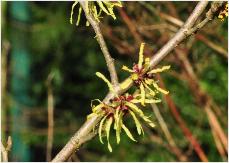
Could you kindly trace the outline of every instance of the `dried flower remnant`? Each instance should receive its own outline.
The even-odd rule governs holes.
[[[228,3],[225,3],[223,6],[223,7],[220,11],[218,15],[218,18],[222,21],[224,21],[227,16],[228,18]]]
[[[145,43],[142,43],[140,47],[139,55],[139,59],[138,64],[134,64],[133,68],[131,69],[130,70],[127,66],[123,66],[122,69],[131,73],[131,78],[136,86],[140,89],[140,95],[138,96],[142,97],[139,99],[142,105],[145,106],[145,103],[150,103],[146,101],[149,101],[150,99],[154,99],[156,94],[160,92],[164,94],[168,94],[169,92],[165,90],[164,90],[158,86],[156,81],[153,78],[153,74],[159,73],[164,71],[170,69],[170,66],[164,66],[161,68],[151,69],[153,70],[148,71],[150,66],[149,63],[150,59],[149,58],[145,58],[145,61],[143,55],[144,47]],[[123,85],[121,86],[124,88],[127,86]],[[150,87],[153,86],[153,88]],[[148,96],[148,100],[147,98]]]
[[[114,8],[117,7],[122,7],[122,5],[121,1],[85,1],[86,10],[87,14],[91,14],[96,21],[99,22],[102,17],[101,18],[102,13],[104,13],[110,16],[111,16],[115,21],[116,17],[114,13]],[[74,9],[75,7],[78,3],[78,1],[75,1],[72,6],[70,20],[70,24],[73,24],[73,19]],[[77,19],[76,24],[78,26],[80,22],[82,10],[82,8],[83,7],[79,6]],[[89,26],[89,22],[87,20],[86,25],[87,26]]]

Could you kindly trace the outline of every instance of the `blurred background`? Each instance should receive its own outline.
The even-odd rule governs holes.
[[[84,14],[81,18],[81,22],[78,27],[74,24],[77,18],[79,5],[76,6],[73,25],[69,24],[72,2],[22,2],[2,2],[1,15],[1,89],[2,93],[1,118],[1,140],[5,146],[8,136],[12,137],[12,148],[9,154],[9,161],[47,161],[54,157],[63,147],[73,134],[77,131],[91,111],[90,104],[92,99],[103,99],[108,91],[106,85],[94,75],[97,70],[109,77],[105,62],[91,26],[86,27]],[[121,137],[121,144],[116,146],[114,133],[111,137],[113,152],[109,153],[106,146],[101,144],[97,137],[86,143],[71,157],[68,161],[207,161],[227,161],[228,105],[228,76],[227,72],[228,58],[228,20],[221,21],[216,18],[202,29],[185,41],[163,60],[158,66],[171,65],[171,69],[157,77],[160,85],[170,91],[169,95],[161,97],[163,102],[153,106],[148,106],[144,109],[157,125],[153,130],[144,125],[145,137],[138,136],[132,120],[128,121],[128,126],[133,132],[138,142],[131,142],[124,133]],[[124,7],[115,9],[117,21],[107,16],[101,19],[101,28],[111,54],[115,60],[120,82],[129,75],[121,70],[122,64],[130,67],[137,62],[139,46],[141,42],[146,42],[145,55],[152,56],[174,35],[193,10],[197,2],[122,2]],[[53,136],[49,136],[48,142],[48,108],[54,112],[54,119]],[[47,148],[47,142],[52,143]],[[201,19],[205,17],[203,13]]]

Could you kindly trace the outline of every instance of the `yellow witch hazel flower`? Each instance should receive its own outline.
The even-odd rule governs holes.
[[[222,20],[220,21],[224,21],[225,18],[228,17],[228,3],[225,3],[223,6],[222,10],[219,12],[218,18]]]
[[[157,82],[153,79],[153,75],[164,71],[170,69],[170,66],[164,66],[161,68],[151,69],[153,70],[148,71],[149,69],[150,63],[149,65],[150,59],[148,58],[143,59],[143,54],[145,43],[142,43],[140,47],[139,55],[139,59],[138,64],[134,64],[133,68],[131,69],[130,70],[127,66],[123,66],[122,69],[131,73],[131,78],[137,87],[139,87],[140,91],[140,94],[137,96],[141,98],[137,99],[140,101],[143,106],[145,106],[145,103],[155,103],[156,100],[154,98],[156,94],[160,92],[164,94],[168,94],[169,92],[165,90],[164,90],[158,86]],[[150,87],[153,86],[153,88]]]
[[[122,7],[122,5],[121,1],[85,1],[86,8],[86,12],[92,15],[97,22],[100,22],[101,14],[104,13],[110,16],[111,16],[115,21],[116,17],[113,10],[114,10],[114,7]],[[73,18],[74,10],[75,6],[79,3],[76,0],[72,6],[70,20],[70,24],[73,24]],[[76,25],[78,26],[80,22],[82,10],[82,8],[80,5],[78,12],[77,20]],[[89,22],[87,20],[86,25],[87,26],[89,26]]]
[[[114,129],[116,132],[116,136],[117,144],[121,143],[120,142],[120,136],[123,129],[127,135],[131,140],[136,141],[131,133],[131,132],[126,126],[123,121],[124,117],[129,115],[133,119],[136,126],[137,132],[139,135],[144,134],[144,132],[140,122],[138,118],[140,118],[144,121],[150,126],[153,127],[155,126],[153,122],[146,116],[145,115],[142,110],[138,108],[136,104],[140,101],[134,98],[136,97],[127,93],[124,95],[119,95],[121,96],[115,95],[117,96],[112,99],[111,98],[110,104],[106,104],[97,99],[95,100],[99,102],[100,103],[96,106],[92,106],[92,113],[87,117],[90,118],[95,114],[103,115],[102,116],[102,118],[99,124],[98,130],[100,142],[103,144],[103,141],[102,136],[105,135],[107,139],[109,152],[112,152],[112,148],[109,141],[110,131],[112,124],[114,125]],[[112,85],[109,81],[104,75],[99,72],[96,72],[96,75],[104,81],[108,86],[111,92],[114,90]],[[161,102],[159,101],[154,101],[157,102]]]

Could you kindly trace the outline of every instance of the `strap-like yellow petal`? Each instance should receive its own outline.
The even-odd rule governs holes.
[[[132,111],[129,111],[129,112],[133,118],[137,129],[138,134],[141,135],[141,131],[143,130],[141,125],[139,121],[135,115]]]
[[[145,89],[142,83],[140,85],[141,99],[141,103],[144,107],[145,105]]]
[[[118,120],[116,124],[117,124],[116,127],[116,136],[117,144],[121,143],[120,142],[120,135],[121,131],[122,121],[123,114],[121,111],[120,114],[118,116]]]
[[[98,113],[96,112],[100,111],[101,108],[104,107],[104,104],[102,103],[92,108],[92,112],[94,113]]]
[[[116,20],[116,17],[113,11],[113,5],[112,7],[108,7],[108,10],[113,19]]]
[[[147,99],[146,98],[145,103],[158,103],[162,101],[159,99],[155,100],[157,99]]]
[[[112,148],[109,141],[110,130],[112,122],[113,122],[113,118],[111,116],[107,121],[105,127],[106,134],[107,138],[108,146],[109,151],[112,152]]]
[[[133,73],[134,71],[133,70],[128,68],[127,66],[123,65],[122,68],[122,70],[127,71]]]
[[[93,15],[96,21],[99,22],[100,22],[97,10],[96,6],[93,6],[93,10],[92,8],[93,12]]]
[[[168,94],[169,92],[159,87],[156,83],[155,81],[153,84],[153,85],[157,90],[164,94]]]
[[[144,84],[144,86],[149,92],[149,93],[151,96],[155,96],[156,92],[155,94],[155,90],[154,92],[147,84]]]
[[[148,118],[149,117],[143,116],[142,117],[145,122],[147,122],[147,124],[153,128],[154,126],[155,128],[155,124]]]
[[[70,20],[70,24],[73,24],[73,18],[74,8],[78,2],[79,1],[75,1],[72,6]]]
[[[152,84],[154,80],[152,79],[145,78],[147,79],[144,80],[147,85],[151,85]]]
[[[114,90],[113,86],[105,76],[99,72],[96,72],[96,75],[104,81],[107,85],[110,91],[114,92]]]
[[[139,54],[139,58],[138,63],[139,68],[142,68],[143,60],[143,55],[145,43],[141,43]]]
[[[141,102],[142,101],[138,99],[134,99],[130,101],[135,104],[136,104]]]
[[[148,69],[150,66],[150,58],[146,57],[148,58],[145,58],[144,69],[144,70],[148,70]]]
[[[171,66],[170,65],[168,66],[164,66],[161,68],[154,69],[148,72],[148,74],[157,73],[162,72],[166,70],[170,69]]]
[[[141,110],[135,105],[129,102],[124,103],[127,105],[125,106],[128,106],[135,114],[136,112],[136,116],[137,115],[140,117],[152,127],[156,126],[155,125],[147,116],[145,116],[143,112],[141,111],[143,110]]]
[[[114,118],[115,119],[114,126],[115,131],[117,129],[117,125],[119,118],[119,113],[120,109],[116,109],[115,111]]]
[[[122,127],[129,138],[134,141],[137,142],[132,135],[128,128],[123,124],[122,123]]]
[[[108,115],[104,116],[100,122],[99,127],[99,138],[101,143],[103,144],[102,136],[102,132],[104,121],[106,120],[107,116]]]
[[[123,7],[121,1],[113,1],[112,4],[114,6]]]
[[[129,78],[128,78],[120,84],[121,89],[126,89],[131,85],[133,81]]]
[[[104,6],[102,1],[97,1],[98,4],[101,9],[108,15],[110,15],[110,14]]]
[[[141,109],[140,109],[134,104],[130,102],[127,102],[126,100],[125,105],[127,106],[134,112],[138,115],[144,115],[144,114]]]
[[[80,6],[79,9],[78,16],[76,24],[78,26],[80,21],[82,10],[82,8]]]

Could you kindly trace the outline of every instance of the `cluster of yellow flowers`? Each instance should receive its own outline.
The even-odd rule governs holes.
[[[228,17],[228,3],[225,3],[222,10],[219,12],[218,18],[222,20],[220,21],[224,21],[225,18]]]
[[[114,130],[116,130],[116,136],[117,144],[121,143],[120,142],[120,136],[122,129],[124,130],[127,135],[131,140],[136,141],[132,135],[130,131],[126,126],[123,121],[123,117],[127,115],[129,113],[132,117],[134,121],[139,135],[144,134],[144,132],[140,122],[137,117],[139,117],[144,120],[147,124],[153,127],[155,126],[153,122],[146,116],[145,115],[142,110],[138,108],[137,103],[138,103],[134,98],[133,96],[127,93],[124,95],[115,97],[110,104],[106,104],[98,100],[99,104],[96,106],[92,106],[92,113],[87,117],[88,119],[95,114],[98,114],[103,116],[99,124],[99,131],[98,129],[100,141],[103,145],[102,132],[104,131],[107,138],[108,146],[109,151],[112,152],[112,148],[109,142],[109,139],[110,131],[112,123],[114,124]]]
[[[108,15],[112,17],[114,19],[116,19],[116,17],[113,10],[114,10],[114,7],[122,7],[122,5],[121,1],[115,1],[117,2],[111,1],[85,1],[86,11],[87,13],[92,15],[97,22],[100,22],[101,17],[102,19],[101,15],[103,12]],[[70,24],[73,24],[73,18],[74,10],[75,6],[79,3],[76,0],[72,6],[70,20]],[[80,22],[82,10],[82,8],[83,7],[79,6],[78,14],[76,24],[78,26]],[[87,20],[86,22],[86,26],[89,26],[90,24]]]
[[[132,69],[130,69],[126,66],[123,66],[122,69],[131,73],[131,79],[134,81],[135,85],[139,87],[140,88],[140,92],[139,96],[140,98],[139,100],[144,107],[145,105],[145,103],[153,103],[155,102],[154,98],[156,94],[160,92],[164,94],[168,94],[169,92],[165,90],[164,90],[158,86],[156,81],[153,78],[153,74],[159,73],[164,71],[170,69],[170,66],[164,66],[161,68],[159,68],[148,71],[150,66],[149,63],[150,59],[149,58],[145,58],[145,61],[142,60],[144,60],[143,56],[143,52],[145,43],[142,43],[140,47],[139,55],[139,59],[138,64],[135,64]],[[123,85],[121,86],[124,88],[127,86]],[[150,87],[153,86],[153,89]]]
[[[132,135],[129,129],[124,125],[123,118],[128,114],[130,114],[136,125],[137,131],[139,135],[144,134],[144,132],[138,117],[145,121],[149,126],[154,127],[154,123],[149,119],[139,107],[139,103],[140,104],[145,107],[145,103],[157,103],[162,101],[160,99],[156,98],[156,94],[160,93],[168,94],[168,92],[159,87],[156,82],[153,78],[153,74],[161,72],[170,68],[170,66],[163,66],[165,67],[149,70],[149,58],[146,58],[143,63],[144,58],[143,57],[144,43],[142,43],[140,48],[138,64],[134,65],[132,69],[130,69],[124,65],[122,69],[127,71],[131,73],[131,79],[135,84],[138,88],[135,94],[131,95],[127,93],[123,95],[117,95],[114,90],[113,86],[110,82],[104,75],[99,72],[96,72],[96,75],[104,81],[107,85],[110,91],[111,91],[115,94],[115,98],[113,98],[109,104],[106,104],[97,99],[100,103],[96,106],[92,105],[92,113],[88,115],[88,119],[95,114],[103,116],[99,124],[99,137],[102,144],[103,142],[102,137],[104,132],[107,138],[108,146],[109,151],[112,152],[112,148],[109,142],[109,137],[110,133],[111,125],[114,124],[114,130],[116,131],[116,135],[117,145],[120,141],[120,136],[122,129],[124,130],[127,135],[131,140],[136,141]],[[126,87],[125,83],[122,87]]]

